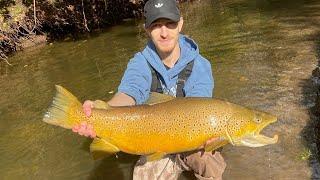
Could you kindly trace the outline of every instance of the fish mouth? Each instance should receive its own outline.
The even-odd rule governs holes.
[[[268,137],[259,133],[267,126],[277,121],[277,117],[273,116],[271,119],[260,126],[258,128],[254,133],[250,134],[247,135],[242,138],[241,139],[241,145],[252,147],[259,147],[271,144],[274,144],[278,142],[278,135],[274,135],[273,137]]]

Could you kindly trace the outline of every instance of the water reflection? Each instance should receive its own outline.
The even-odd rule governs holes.
[[[223,152],[228,164],[224,179],[302,179],[317,178],[317,163],[311,164],[302,158],[314,142],[308,138],[312,133],[312,125],[308,108],[312,106],[314,93],[310,88],[309,75],[317,62],[316,48],[314,43],[319,37],[319,15],[320,3],[316,1],[304,1],[300,0],[290,1],[270,0],[266,1],[244,0],[205,0],[183,4],[182,11],[185,21],[184,33],[194,38],[199,45],[201,53],[212,62],[215,79],[215,97],[228,99],[233,102],[273,113],[279,117],[279,121],[262,133],[280,135],[280,142],[276,145],[259,148],[235,148],[227,145]],[[132,175],[132,167],[138,157],[119,153],[118,158],[114,156],[98,161],[93,161],[88,151],[90,140],[76,135],[69,131],[43,123],[41,119],[54,94],[54,84],[61,84],[75,94],[80,100],[91,99],[109,99],[116,90],[123,72],[130,57],[144,47],[146,39],[141,22],[132,20],[106,30],[106,31],[78,41],[66,41],[19,53],[10,59],[14,66],[9,67],[2,63],[0,67],[0,90],[1,94],[0,101],[0,174],[5,179],[130,179]],[[193,177],[187,175],[180,179],[189,179]]]

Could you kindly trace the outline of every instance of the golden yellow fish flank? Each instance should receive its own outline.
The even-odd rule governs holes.
[[[121,151],[132,154],[143,155],[147,155],[149,160],[161,159],[164,155],[194,150],[200,147],[209,139],[216,137],[220,138],[213,143],[206,145],[205,150],[211,151],[229,143],[236,146],[258,147],[275,143],[279,140],[277,134],[272,138],[260,134],[261,130],[278,119],[274,116],[267,113],[250,109],[222,100],[210,98],[174,98],[166,95],[155,93],[151,93],[147,104],[127,107],[109,107],[104,101],[95,101],[99,108],[93,109],[91,117],[86,117],[82,109],[82,104],[69,92],[61,86],[56,85],[57,92],[55,96],[52,104],[45,115],[42,121],[69,129],[84,122],[92,125],[97,135],[90,146],[90,150],[94,158],[98,158]]]

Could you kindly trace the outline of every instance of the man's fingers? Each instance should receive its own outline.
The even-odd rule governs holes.
[[[79,124],[80,125],[75,125],[72,129],[72,131],[79,134],[80,135],[82,135],[88,137],[95,138],[96,136],[96,132],[95,134],[93,126],[92,124],[88,124],[88,123],[84,121]]]
[[[91,135],[87,132],[86,131],[83,135],[86,137],[89,137]]]
[[[83,107],[87,107],[92,108],[94,107],[94,102],[90,100],[86,100],[83,104]]]
[[[91,110],[93,107],[93,102],[89,100],[86,100],[83,104],[83,110],[86,116],[89,117],[91,116]]]
[[[94,132],[92,132],[91,137],[91,138],[95,138],[96,137],[96,133]]]
[[[91,108],[85,108],[83,109],[86,116],[89,117],[91,116]]]
[[[90,136],[90,137],[94,138],[96,135],[96,133],[95,133],[92,125],[90,123],[87,127],[87,131]]]
[[[73,132],[78,132],[79,128],[79,126],[74,126],[72,129]]]
[[[83,121],[85,122],[81,122],[80,125],[80,127],[85,128],[87,127],[87,122]]]
[[[87,127],[88,130],[93,130],[93,125],[89,124]]]
[[[82,134],[81,135],[85,133],[87,128],[86,127],[86,123],[81,123],[78,130],[79,134],[81,131]]]

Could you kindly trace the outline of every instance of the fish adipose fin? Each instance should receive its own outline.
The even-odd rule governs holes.
[[[147,161],[153,161],[162,159],[166,154],[167,153],[161,152],[157,152],[152,154],[151,154],[147,156]]]
[[[227,140],[222,139],[220,140],[216,140],[213,142],[205,146],[205,150],[206,152],[210,152],[219,148],[229,143]]]
[[[99,138],[95,138],[91,144],[90,147],[90,152],[92,153],[93,159],[97,160],[111,155],[115,153],[120,151],[116,146],[110,143],[103,139]]]
[[[57,85],[55,86],[56,90],[56,94],[50,107],[44,116],[43,121],[47,123],[63,127],[69,129],[71,129],[75,124],[74,118],[76,117],[72,116],[72,115],[76,114],[74,112],[78,110],[82,110],[82,105],[80,102],[74,95],[64,88],[61,86]]]
[[[160,103],[162,103],[175,99],[175,97],[169,95],[153,92],[151,92],[149,98],[145,103],[145,104],[152,105]]]

